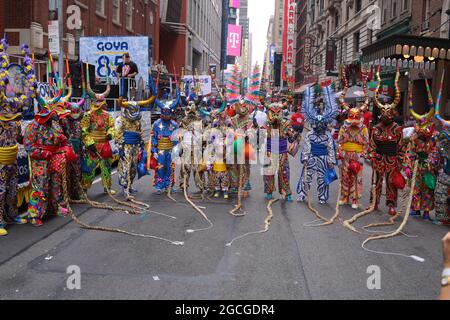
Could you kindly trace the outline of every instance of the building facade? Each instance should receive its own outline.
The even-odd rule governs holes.
[[[186,73],[193,74],[196,69],[198,73],[207,73],[211,64],[220,66],[222,41],[222,0],[161,0],[161,39],[165,39],[161,43],[160,51],[161,59],[164,63],[170,66],[174,63],[177,70],[185,67]]]
[[[83,36],[104,36],[108,35],[127,36],[150,36],[152,45],[152,57],[154,61],[159,61],[159,19],[159,0],[129,0],[125,1],[115,0],[63,0],[64,24],[63,36],[64,50],[69,53],[70,60],[78,60],[78,39]],[[9,53],[14,54],[20,53],[20,44],[25,43],[29,44],[36,54],[37,58],[44,57],[48,49],[48,22],[52,16],[51,10],[57,5],[55,0],[20,0],[12,1],[0,0],[0,29],[4,30],[10,44]],[[67,8],[74,5],[79,6],[81,15],[81,29],[69,30],[67,22],[73,14],[67,12]],[[17,13],[20,7],[20,14]]]

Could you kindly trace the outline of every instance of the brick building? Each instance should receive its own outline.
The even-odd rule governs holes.
[[[64,22],[71,16],[67,11],[68,6],[76,5],[80,8],[82,25],[80,30],[68,30],[66,23],[64,23],[64,47],[71,60],[78,60],[77,41],[82,36],[116,36],[149,36],[152,40],[152,57],[154,61],[159,61],[159,20],[159,0],[63,0]],[[0,30],[4,30],[10,44],[9,53],[18,53],[20,44],[27,43],[35,50],[37,58],[44,56],[48,47],[48,21],[50,17],[49,9],[54,0],[18,0],[12,1],[0,0]]]
[[[222,41],[222,0],[161,0],[161,39],[163,39],[160,44],[160,58],[168,67],[170,73],[174,64],[178,71],[184,66],[187,73],[192,74],[196,68],[199,73],[207,73],[211,63],[220,66]]]

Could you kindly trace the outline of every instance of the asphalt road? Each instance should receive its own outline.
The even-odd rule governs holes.
[[[153,193],[150,176],[143,178],[137,185],[139,190],[138,199],[149,203],[154,211],[174,216],[176,220],[155,214],[132,216],[79,206],[73,207],[83,222],[164,237],[172,240],[185,242],[185,246],[176,246],[161,241],[82,229],[68,218],[53,217],[41,228],[27,226],[12,226],[8,237],[0,239],[0,299],[215,299],[434,299],[438,296],[442,257],[440,240],[450,228],[437,226],[425,221],[410,219],[404,231],[415,238],[403,236],[371,243],[368,247],[375,250],[397,252],[419,256],[426,260],[422,263],[403,257],[376,254],[362,250],[361,243],[369,234],[354,234],[343,227],[340,222],[357,212],[349,208],[342,208],[341,220],[331,226],[316,228],[304,226],[315,219],[305,204],[279,202],[274,205],[274,217],[269,231],[262,235],[254,235],[236,242],[232,247],[225,247],[231,239],[244,233],[261,229],[267,213],[259,168],[255,167],[252,175],[253,193],[244,203],[248,215],[237,219],[228,213],[236,201],[213,200],[202,203],[214,225],[213,229],[188,235],[186,230],[208,227],[207,223],[184,200],[182,194],[175,194],[178,204]],[[67,285],[67,268],[73,265],[79,266],[81,273],[81,290],[68,290]],[[380,267],[380,290],[368,290],[368,266]],[[315,198],[313,204],[327,217],[333,216],[338,184],[334,184],[330,206],[319,206]],[[386,210],[365,218],[356,224],[359,228],[371,222],[386,221],[388,217]],[[90,192],[92,199],[110,202],[102,193],[101,185],[97,183]],[[296,186],[300,169],[297,160],[292,160],[292,187]],[[370,171],[366,168],[365,190],[369,190]],[[368,191],[363,200],[364,206],[368,205]],[[383,230],[394,230],[390,227]]]

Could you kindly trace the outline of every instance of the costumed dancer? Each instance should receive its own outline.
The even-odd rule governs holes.
[[[118,168],[119,180],[119,184],[123,189],[127,200],[132,198],[131,194],[138,192],[132,188],[133,181],[135,180],[138,169],[139,159],[143,155],[145,147],[143,139],[142,124],[141,122],[142,116],[140,108],[143,106],[150,105],[155,101],[156,97],[152,86],[149,86],[152,88],[150,98],[144,101],[123,101],[123,94],[121,94],[121,98],[119,98],[119,105],[122,109],[122,114],[118,119],[115,138],[116,142],[119,147],[119,154],[120,158]],[[151,70],[149,73],[149,80],[151,84]],[[124,86],[122,82],[121,90],[124,91]]]
[[[151,168],[156,170],[155,179],[155,187],[158,194],[161,194],[166,191],[170,192],[174,184],[174,178],[172,154],[173,149],[178,145],[178,131],[179,127],[177,123],[172,120],[173,112],[179,104],[181,100],[180,91],[177,86],[176,93],[176,99],[163,102],[156,100],[156,104],[161,110],[161,118],[154,123],[151,134],[151,162],[156,163],[156,168]]]
[[[440,167],[435,194],[435,204],[436,222],[437,224],[450,225],[450,121],[443,119],[440,113],[440,107],[443,83],[441,80],[441,86],[438,98],[436,104],[436,119],[440,122],[441,128],[438,144],[438,149],[440,156]]]
[[[398,191],[405,187],[406,182],[400,171],[402,167],[402,162],[404,158],[403,133],[402,127],[397,124],[394,120],[398,113],[397,107],[401,99],[399,85],[400,72],[398,67],[395,82],[395,98],[392,104],[384,104],[379,101],[379,91],[381,86],[380,65],[377,72],[378,85],[376,91],[374,102],[376,106],[380,109],[380,118],[381,122],[374,126],[370,134],[368,153],[369,159],[371,159],[373,171],[372,182],[376,189],[376,199],[371,199],[371,203],[375,203],[375,211],[379,206],[383,183],[385,180],[386,190],[386,203],[389,208],[389,214],[395,217],[398,197]]]
[[[24,140],[24,145],[31,159],[31,176],[32,191],[28,208],[28,218],[31,224],[38,226],[43,226],[42,220],[46,214],[55,214],[64,216],[69,213],[69,205],[63,191],[63,176],[62,169],[66,167],[66,164],[77,159],[77,157],[69,143],[60,124],[60,118],[55,108],[56,104],[62,98],[62,87],[57,74],[55,73],[50,76],[50,85],[54,76],[55,77],[59,90],[56,97],[46,100],[37,95],[40,110],[35,119],[26,129]],[[50,55],[49,67],[54,70],[51,54]]]
[[[180,134],[179,143],[180,141],[184,167],[180,171],[180,189],[184,191],[184,188],[189,189],[189,182],[192,174],[193,175],[196,186],[201,194],[203,194],[205,190],[205,184],[203,179],[201,170],[203,158],[203,129],[204,131],[203,121],[199,109],[202,102],[199,83],[195,88],[195,92],[188,93],[187,99],[185,91],[180,94],[181,102],[184,106],[184,116],[179,123]],[[181,88],[185,87],[184,82],[181,82]],[[185,175],[186,177],[186,186],[184,185]],[[182,80],[184,76],[182,73]]]
[[[0,236],[6,236],[8,233],[6,229],[8,223],[24,224],[28,221],[18,217],[17,199],[18,179],[18,171],[17,158],[19,149],[18,145],[23,143],[23,139],[20,121],[22,108],[25,105],[32,103],[35,96],[36,86],[36,81],[33,70],[34,68],[33,63],[29,56],[29,50],[26,45],[22,46],[22,51],[25,55],[24,64],[26,76],[24,91],[20,97],[8,98],[6,95],[6,87],[9,81],[9,75],[8,71],[9,63],[9,59],[6,51],[8,46],[5,38],[0,41]]]
[[[250,155],[251,147],[249,142],[252,138],[253,119],[249,117],[251,105],[256,106],[259,101],[260,75],[258,64],[253,70],[249,87],[248,92],[244,99],[240,100],[239,92],[241,75],[238,66],[234,64],[227,87],[227,100],[236,115],[230,119],[230,123],[231,127],[234,131],[235,141],[233,146],[235,159],[233,165],[230,165],[231,183],[233,192],[237,192],[239,189],[243,189],[243,196],[248,198],[251,189],[250,178],[251,174]],[[243,151],[245,159],[240,159],[239,153]]]
[[[363,121],[362,114],[368,109],[369,97],[367,87],[367,76],[363,74],[363,87],[365,95],[364,103],[358,108],[350,108],[345,102],[345,96],[348,88],[348,84],[344,67],[343,73],[344,85],[344,92],[341,98],[341,103],[342,109],[348,113],[348,117],[340,128],[337,143],[338,143],[338,159],[342,161],[341,170],[341,199],[339,199],[339,205],[351,205],[353,209],[358,209],[363,190],[363,168],[364,162],[363,160],[366,155],[369,142],[369,132]]]
[[[306,136],[303,148],[300,157],[303,166],[303,170],[297,188],[298,200],[303,203],[307,198],[310,189],[314,174],[317,174],[317,187],[319,203],[324,205],[329,199],[329,191],[331,180],[335,176],[334,167],[337,163],[336,154],[336,146],[329,130],[329,127],[335,119],[338,114],[338,108],[331,83],[325,82],[322,84],[323,100],[325,100],[323,113],[320,113],[321,109],[317,108],[314,104],[315,100],[315,88],[312,86],[305,90],[302,110],[305,116],[306,120],[310,125],[312,129]]]
[[[82,167],[83,172],[82,177],[82,186],[86,192],[91,187],[96,176],[96,168],[99,166],[101,170],[101,178],[105,193],[109,193],[114,196],[117,193],[112,189],[111,172],[111,166],[113,159],[113,155],[110,143],[114,138],[115,130],[114,120],[106,109],[107,109],[106,99],[110,92],[110,88],[109,77],[106,91],[101,94],[94,93],[90,85],[89,65],[86,66],[87,86],[88,94],[93,101],[91,105],[91,109],[85,113],[81,122],[82,130],[82,138],[85,149]]]
[[[428,95],[428,102],[430,110],[427,114],[421,115],[414,111],[412,87],[412,83],[410,83],[409,92],[409,105],[410,111],[416,122],[415,131],[412,136],[407,149],[406,160],[404,163],[406,175],[410,178],[412,177],[412,169],[417,159],[418,161],[418,169],[416,183],[414,190],[413,200],[410,215],[420,217],[422,210],[424,220],[431,220],[430,215],[430,211],[434,210],[434,193],[436,186],[436,179],[438,172],[438,166],[439,160],[437,146],[438,134],[434,122],[435,108],[430,88],[427,79],[425,79],[426,87]]]
[[[71,103],[70,100],[73,91],[70,71],[68,62],[66,58],[66,67],[68,86],[68,93],[63,97],[57,105],[56,108],[60,110],[61,126],[76,154],[81,156],[70,164],[67,168],[67,177],[68,181],[67,185],[70,199],[77,200],[81,200],[81,196],[83,192],[81,183],[82,179],[82,135],[81,120],[84,114],[84,110],[83,108],[86,100],[86,85],[83,65],[81,65],[82,77],[82,98],[77,102]]]
[[[212,187],[214,191],[214,198],[219,198],[222,192],[224,199],[229,199],[230,175],[227,169],[226,161],[227,149],[226,151],[227,142],[226,144],[229,128],[227,118],[225,111],[227,105],[223,96],[217,87],[221,99],[216,100],[216,103],[221,102],[221,107],[211,112],[200,108],[200,112],[211,119],[211,127],[208,133],[207,141],[209,141],[209,146],[213,146],[212,157],[212,166],[211,170],[212,178]]]
[[[268,115],[268,120],[266,128],[268,137],[267,146],[268,159],[271,161],[270,168],[265,168],[265,170],[270,170],[264,176],[264,190],[267,200],[272,200],[275,189],[275,174],[278,170],[278,180],[279,192],[288,202],[293,202],[290,184],[289,146],[290,140],[296,136],[290,124],[290,121],[283,116],[283,105],[279,103],[274,103],[269,106]],[[279,160],[273,163],[275,158]]]

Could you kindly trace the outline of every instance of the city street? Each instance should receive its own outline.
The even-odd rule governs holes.
[[[404,230],[411,238],[404,236],[373,242],[367,246],[375,250],[403,253],[422,257],[426,262],[420,263],[404,257],[374,254],[361,249],[361,242],[369,236],[354,234],[343,227],[340,222],[356,212],[345,207],[339,220],[332,226],[316,228],[303,226],[315,219],[305,204],[278,202],[273,206],[274,218],[267,234],[250,236],[238,241],[231,247],[225,247],[231,239],[247,232],[261,229],[267,213],[259,171],[255,166],[252,177],[253,189],[250,199],[243,201],[247,216],[237,219],[228,213],[236,201],[215,200],[196,203],[206,207],[205,211],[214,224],[213,229],[188,235],[185,230],[207,227],[207,223],[184,200],[182,194],[175,194],[178,204],[163,196],[157,196],[150,187],[151,177],[144,177],[137,185],[138,199],[151,204],[152,210],[176,217],[176,220],[158,215],[131,216],[75,205],[74,210],[83,222],[168,238],[172,240],[185,242],[185,246],[176,246],[156,240],[82,229],[68,218],[55,217],[48,220],[42,228],[36,228],[29,225],[10,227],[10,236],[0,240],[0,299],[189,299],[378,299],[434,299],[438,297],[442,261],[440,240],[449,230],[424,221],[411,219]],[[69,266],[78,266],[81,271],[81,290],[68,290],[67,283]],[[369,266],[379,266],[381,290],[368,290]],[[328,217],[333,216],[338,184],[335,182],[329,206],[319,207],[315,198],[312,204]],[[388,219],[387,213],[376,213],[357,223],[358,227]],[[97,184],[89,193],[94,200],[110,202],[101,192],[101,184]],[[292,160],[292,187],[296,186],[299,173],[298,160]],[[369,190],[370,172],[365,170],[365,190]],[[363,199],[364,206],[368,205],[368,192]]]

